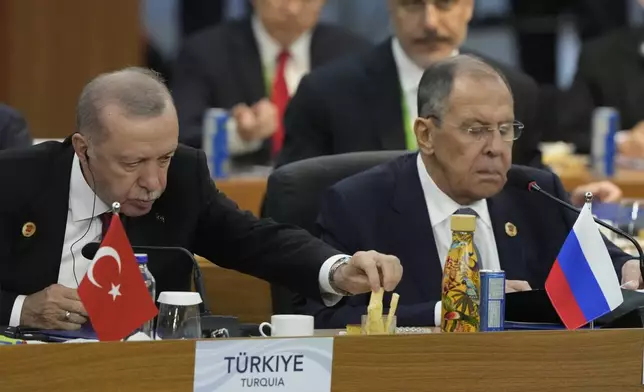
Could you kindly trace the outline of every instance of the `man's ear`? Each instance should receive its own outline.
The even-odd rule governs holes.
[[[418,149],[426,155],[433,155],[434,149],[434,138],[436,129],[433,120],[419,117],[414,121],[414,131],[416,138]]]
[[[475,0],[465,0],[463,6],[464,4],[465,10],[465,17],[467,21],[468,25],[469,24],[473,16],[474,11],[475,7]]]
[[[77,132],[72,135],[72,144],[76,154],[79,158],[82,163],[87,164],[88,152],[89,145],[88,142],[87,137]]]

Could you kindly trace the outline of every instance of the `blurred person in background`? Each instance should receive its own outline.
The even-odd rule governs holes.
[[[250,19],[224,22],[213,28],[204,30],[185,41],[178,57],[174,74],[173,95],[177,106],[180,124],[180,141],[192,147],[202,147],[202,124],[205,111],[210,108],[230,109],[232,117],[236,120],[236,130],[230,132],[228,138],[229,151],[233,157],[233,164],[240,166],[272,164],[273,158],[281,149],[283,139],[282,118],[287,102],[296,90],[301,78],[311,70],[334,59],[369,47],[368,41],[341,28],[317,22],[325,0],[252,0],[254,14]]]
[[[474,7],[474,0],[387,0],[395,35],[370,51],[352,56],[319,69],[304,77],[296,94],[289,104],[285,119],[286,138],[283,150],[278,159],[278,166],[310,157],[360,151],[418,149],[411,125],[417,116],[416,102],[419,82],[425,68],[436,62],[458,54],[467,34]],[[479,56],[505,76],[513,93],[516,118],[525,124],[523,136],[513,146],[512,163],[543,167],[538,146],[542,133],[538,125],[538,86],[530,76],[483,56]],[[621,196],[620,190],[608,181],[585,185],[576,189],[572,195],[573,202],[583,203],[583,192],[592,191],[601,200],[611,201]]]
[[[14,109],[4,104],[0,104],[0,150],[28,147],[32,145],[33,141],[26,122],[22,115]]]
[[[633,157],[644,157],[644,61],[644,28],[624,26],[583,45],[578,62],[578,68],[572,86],[563,95],[559,106],[560,110],[559,134],[561,139],[576,144],[577,152],[589,153],[591,143],[591,122],[594,109],[601,106],[614,107],[620,112],[622,130],[632,130],[632,132],[622,133],[618,139],[618,147],[621,153]],[[640,4],[644,5],[644,0],[639,0]]]
[[[559,39],[560,16],[568,14],[575,17],[577,31],[583,43],[622,26],[626,23],[626,0],[541,0],[537,1],[511,0],[510,4],[515,20],[514,24],[521,67],[525,72],[534,78],[540,84],[555,85],[558,64],[557,53],[557,47]]]
[[[359,54],[314,71],[303,79],[298,91],[289,104],[285,119],[286,138],[283,150],[278,160],[278,165],[316,156],[359,151],[416,149],[412,128],[413,121],[416,117],[416,97],[420,79],[425,68],[435,62],[458,54],[466,38],[474,7],[474,0],[387,0],[394,35],[367,53]],[[540,164],[539,142],[540,130],[536,128],[538,87],[532,78],[507,66],[481,56],[506,76],[515,97],[516,118],[525,124],[526,130],[521,140],[515,144],[514,158],[518,164]]]

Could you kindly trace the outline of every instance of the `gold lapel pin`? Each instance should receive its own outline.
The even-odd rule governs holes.
[[[507,235],[511,237],[515,237],[517,234],[517,230],[516,226],[512,223],[511,222],[507,222],[505,225],[505,231]]]
[[[22,234],[23,236],[28,238],[34,235],[36,231],[36,225],[32,222],[26,222],[22,227]]]

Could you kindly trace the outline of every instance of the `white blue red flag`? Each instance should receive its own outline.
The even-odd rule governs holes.
[[[588,205],[585,205],[563,245],[546,281],[545,288],[556,311],[566,327],[570,329],[576,329],[590,322],[615,309],[623,302],[623,298],[617,274],[605,244]]]

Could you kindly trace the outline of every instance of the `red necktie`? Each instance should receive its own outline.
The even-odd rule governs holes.
[[[271,99],[272,103],[276,106],[278,114],[278,128],[272,138],[272,150],[273,156],[276,156],[280,151],[282,147],[284,138],[284,125],[283,121],[286,108],[290,98],[285,77],[285,66],[291,54],[285,50],[278,55],[277,62],[277,66],[272,88]]]
[[[100,215],[99,215],[102,225],[101,238],[101,242],[105,237],[106,235],[110,225],[112,217],[112,213],[110,212],[106,212]]]

